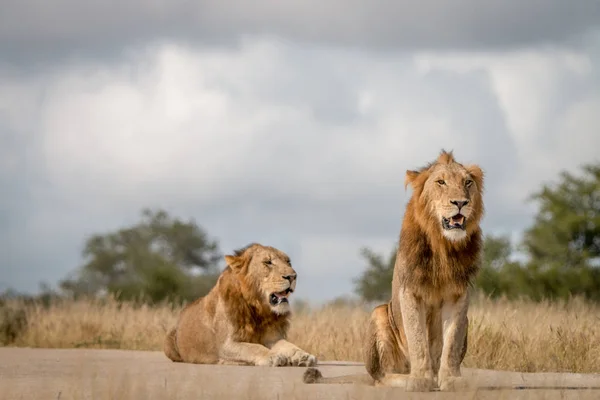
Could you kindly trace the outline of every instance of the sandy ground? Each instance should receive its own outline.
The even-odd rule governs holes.
[[[546,373],[530,374],[483,370],[464,369],[463,373],[471,386],[469,390],[459,393],[406,393],[400,388],[386,388],[347,384],[324,384],[308,385],[301,382],[305,368],[297,367],[274,368],[206,365],[196,365],[173,363],[160,352],[108,350],[0,348],[0,399],[364,399],[600,399],[600,374],[568,374]],[[325,362],[318,365],[324,376],[333,376],[365,373],[364,367],[359,363]],[[489,386],[518,387],[520,389],[490,389]],[[580,389],[596,385],[597,389]]]

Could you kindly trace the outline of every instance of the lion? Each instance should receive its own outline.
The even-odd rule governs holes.
[[[324,378],[318,369],[308,368],[304,375],[304,383],[362,383],[376,385],[404,387],[408,391],[451,390],[457,389],[465,384],[461,377],[460,366],[467,350],[468,312],[469,301],[468,289],[479,268],[482,246],[481,220],[484,213],[483,194],[483,172],[478,165],[463,165],[454,160],[453,153],[442,150],[438,158],[419,170],[407,170],[405,188],[410,184],[414,192],[407,204],[402,224],[392,282],[392,296],[388,303],[377,306],[372,312],[363,345],[363,356],[368,376],[356,376]]]
[[[317,358],[286,340],[290,322],[290,296],[296,288],[297,274],[291,265],[290,258],[283,252],[273,247],[253,243],[243,248],[235,251],[233,255],[226,255],[225,259],[228,265],[220,275],[215,285],[207,295],[198,299],[184,308],[181,313],[176,327],[169,331],[164,341],[164,352],[168,358],[175,362],[202,364],[224,364],[266,366],[311,366],[316,364]]]

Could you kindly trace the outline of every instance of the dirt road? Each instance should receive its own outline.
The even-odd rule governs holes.
[[[173,363],[160,352],[109,350],[0,348],[0,399],[246,399],[454,399],[458,398],[479,399],[600,399],[600,375],[580,374],[528,374],[483,370],[464,369],[464,374],[474,389],[461,393],[405,393],[399,388],[380,388],[345,384],[325,385],[307,385],[302,383],[302,374],[306,368],[291,367],[281,368],[197,365]],[[361,364],[338,362],[334,363],[324,362],[319,367],[325,377],[366,372]],[[490,386],[520,387],[534,386],[538,389],[484,389]],[[594,390],[574,388],[596,385]]]

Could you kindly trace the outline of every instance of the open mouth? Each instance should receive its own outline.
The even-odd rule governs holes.
[[[291,288],[289,288],[285,290],[280,292],[272,293],[269,297],[269,301],[272,307],[283,303],[288,303],[289,301],[288,300],[289,294],[293,292]]]
[[[465,229],[466,217],[460,213],[455,215],[450,218],[442,218],[442,222],[443,228],[447,230],[456,229],[460,229],[464,230]]]

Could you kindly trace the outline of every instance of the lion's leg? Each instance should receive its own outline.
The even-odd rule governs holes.
[[[261,344],[242,342],[236,342],[231,340],[224,343],[219,352],[220,363],[239,362],[244,362],[252,365],[263,366],[283,366],[287,364],[287,358],[277,353],[272,352],[266,347]]]
[[[438,375],[438,382],[441,390],[453,390],[455,385],[456,379],[461,376],[460,365],[464,357],[468,322],[467,318],[468,304],[468,293],[466,292],[462,296],[455,301],[445,301],[442,307],[443,337],[443,348],[440,363],[440,369]]]
[[[398,344],[390,323],[390,318],[388,304],[384,304],[375,308],[372,313],[367,329],[363,351],[363,357],[367,371],[372,378],[376,380],[382,380],[386,374],[408,374],[410,367],[406,356]]]
[[[425,303],[411,291],[403,289],[400,292],[400,305],[402,316],[402,320],[408,346],[411,368],[410,375],[405,388],[409,391],[432,391],[435,385],[429,345],[427,335],[427,311]]]
[[[432,368],[434,375],[438,373],[443,342],[443,337],[441,317],[441,311],[434,307],[429,307],[427,311],[426,324],[427,322],[427,339],[429,346]],[[389,373],[377,382],[378,385],[401,387],[406,388],[410,375],[389,374]],[[410,368],[407,361],[407,365],[405,374],[410,370]]]
[[[316,365],[317,361],[315,356],[306,352],[287,340],[281,339],[270,345],[266,345],[269,347],[272,354],[279,354],[287,359],[287,364],[293,366],[312,366]]]
[[[184,315],[178,324],[175,336],[175,340],[179,354],[183,362],[187,363],[202,364],[214,364],[218,362],[218,354],[216,341],[211,329],[196,319]]]
[[[177,345],[178,343],[178,350],[184,363],[205,364],[214,364],[218,362],[218,355],[213,338],[208,335],[204,335],[205,331],[201,329],[193,335],[179,335]]]
[[[468,346],[468,338],[469,322],[468,317],[469,316],[465,317],[465,331],[464,338],[463,349],[460,356],[460,363],[462,364],[463,361],[465,357]]]
[[[434,375],[437,375],[440,367],[440,362],[443,346],[443,335],[441,311],[438,307],[430,307],[427,314],[427,325],[428,341],[429,345],[432,368]]]

